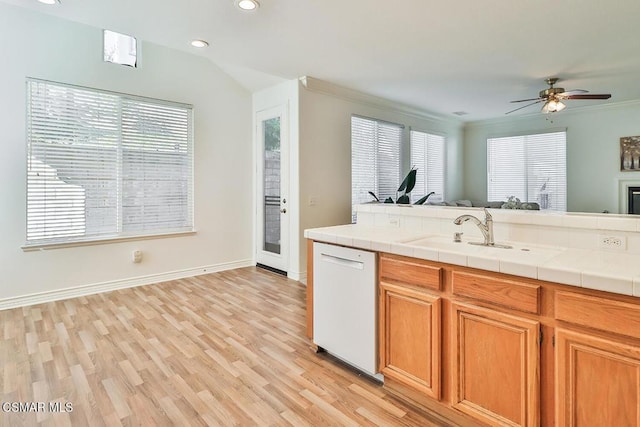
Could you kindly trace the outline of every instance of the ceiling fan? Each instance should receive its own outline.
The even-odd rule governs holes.
[[[588,91],[579,89],[567,91],[563,88],[557,88],[553,86],[558,82],[559,78],[549,78],[545,81],[550,87],[539,92],[539,97],[535,98],[512,101],[510,102],[514,103],[531,101],[535,101],[533,102],[505,113],[506,115],[524,108],[543,102],[545,102],[541,110],[543,113],[558,112],[562,110],[567,106],[561,100],[573,99],[592,100],[608,99],[612,96],[609,94],[587,94]]]

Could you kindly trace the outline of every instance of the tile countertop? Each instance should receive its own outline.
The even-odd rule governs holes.
[[[609,292],[640,297],[640,256],[633,254],[599,250],[590,250],[499,241],[495,243],[512,245],[513,249],[507,249],[470,245],[470,241],[482,241],[477,238],[468,238],[459,243],[452,242],[454,237],[392,227],[351,224],[305,230],[304,235],[307,239],[368,250],[407,256],[536,279]]]

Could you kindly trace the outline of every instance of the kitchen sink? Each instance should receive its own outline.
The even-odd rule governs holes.
[[[514,242],[499,243],[494,246],[485,246],[480,238],[472,239],[464,239],[460,242],[454,242],[453,237],[441,235],[427,235],[421,237],[401,242],[406,245],[431,249],[439,251],[455,252],[466,255],[517,261],[528,261],[548,259],[558,255],[566,250],[565,248],[552,247]]]
[[[402,243],[412,246],[426,247],[433,249],[442,250],[465,251],[465,249],[473,251],[476,249],[482,249],[479,247],[475,248],[472,246],[467,248],[467,243],[471,243],[470,241],[454,242],[453,238],[451,237],[440,235],[428,235],[415,239],[405,241]],[[474,242],[475,243],[482,244],[482,241]]]

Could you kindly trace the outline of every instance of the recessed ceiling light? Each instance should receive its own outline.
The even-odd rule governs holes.
[[[256,9],[260,6],[257,0],[236,0],[236,5],[241,9],[247,11],[255,10]]]
[[[58,0],[37,0],[41,3],[49,5],[59,4],[62,1]]]
[[[209,44],[207,41],[196,39],[197,40],[192,40],[191,43],[192,46],[198,48],[204,48],[209,46]]]

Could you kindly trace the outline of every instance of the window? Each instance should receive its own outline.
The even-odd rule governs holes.
[[[107,30],[103,30],[103,55],[104,61],[132,67],[137,67],[137,42],[135,38],[131,36]]]
[[[189,106],[36,80],[28,80],[27,143],[27,246],[44,244],[99,240],[127,236],[151,235],[193,230],[193,193],[192,189],[193,155],[192,108]]]
[[[428,202],[442,202],[444,199],[444,191],[445,137],[418,131],[411,130],[410,135],[411,157],[411,165],[417,169],[416,184],[411,194],[411,201],[414,202],[432,191],[436,193],[428,198]]]
[[[491,138],[487,140],[488,175],[488,201],[501,201],[510,196],[515,196],[523,202],[537,202],[542,210],[566,211],[566,132],[557,132],[498,138]]]
[[[372,191],[382,200],[388,197],[396,198],[396,191],[400,184],[400,147],[403,129],[402,125],[371,119],[356,116],[352,116],[351,123],[352,163],[352,205],[368,202],[373,198],[367,192]],[[355,222],[355,213],[352,207],[352,221]]]

